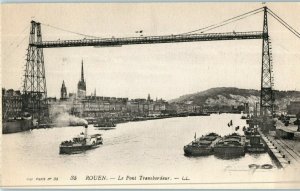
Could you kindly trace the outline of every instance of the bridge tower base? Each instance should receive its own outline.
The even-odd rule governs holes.
[[[29,43],[27,54],[25,72],[23,88],[23,111],[32,114],[33,119],[37,119],[39,124],[45,122],[48,118],[49,113],[48,112],[47,93],[45,73],[44,60],[43,49],[32,45],[36,43],[42,42],[41,24],[31,20],[31,25]]]
[[[260,115],[263,116],[268,116],[273,115],[273,110],[274,96],[272,88],[273,83],[272,82],[272,68],[270,46],[270,40],[268,32],[267,8],[268,7],[264,7],[264,15],[263,30],[263,34],[262,55],[262,59],[261,80],[261,85],[260,106]]]

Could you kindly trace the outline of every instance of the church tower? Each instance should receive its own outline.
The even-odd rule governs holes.
[[[78,83],[77,91],[77,95],[79,99],[82,99],[86,97],[86,83],[84,79],[84,74],[83,63],[83,59],[82,61],[81,74],[81,78],[79,82]]]
[[[147,101],[150,102],[151,100],[150,94],[148,94]]]
[[[65,85],[64,81],[63,81],[61,89],[61,95],[60,99],[62,100],[66,100],[67,98],[67,89]]]

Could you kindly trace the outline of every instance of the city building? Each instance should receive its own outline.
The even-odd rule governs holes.
[[[148,93],[147,99],[130,99],[126,98],[106,97],[96,95],[96,89],[88,97],[86,91],[86,82],[84,78],[84,73],[83,62],[82,60],[81,71],[81,78],[77,86],[77,94],[71,93],[67,94],[67,88],[64,81],[63,82],[60,91],[60,99],[56,101],[56,98],[48,98],[49,110],[50,116],[53,120],[61,113],[68,113],[80,117],[93,117],[97,118],[102,117],[125,116],[129,117],[142,116],[153,116],[166,114],[171,107],[165,100],[161,99],[157,99],[153,101]]]
[[[16,117],[18,117],[22,116],[23,102],[22,95],[20,91],[18,90],[16,91],[12,89],[6,90],[3,87],[2,89],[2,119],[5,120]]]

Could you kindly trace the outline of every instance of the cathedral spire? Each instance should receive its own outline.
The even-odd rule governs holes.
[[[84,73],[83,64],[83,60],[82,58],[82,62],[81,75],[81,81],[84,81]]]
[[[81,74],[81,78],[79,82],[78,83],[77,90],[77,94],[78,98],[85,98],[86,96],[86,83],[84,79],[84,74],[83,63],[83,59],[82,61]]]
[[[61,100],[67,99],[67,89],[65,85],[64,80],[63,81],[61,89]]]

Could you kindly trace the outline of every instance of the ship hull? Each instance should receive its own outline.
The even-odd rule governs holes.
[[[94,127],[116,127],[116,125],[114,124],[95,124]]]
[[[266,152],[266,147],[262,146],[258,147],[254,146],[247,146],[246,148],[246,152],[251,153],[262,153]]]
[[[197,140],[192,142],[184,147],[184,152],[185,156],[205,156],[213,154],[215,144],[222,138],[218,136],[205,135],[207,136],[202,137]]]
[[[206,156],[212,154],[212,150],[213,151],[211,147],[200,147],[187,145],[187,146],[184,147],[184,152],[186,156]]]
[[[32,127],[32,122],[31,120],[27,120],[23,119],[25,120],[17,120],[13,121],[5,122],[2,123],[2,134],[6,134],[20,132],[30,130]]]
[[[97,130],[112,130],[116,128],[113,127],[96,127]]]
[[[214,151],[214,153],[216,157],[228,159],[233,158],[237,158],[245,155],[245,151],[244,146],[219,146],[221,147],[215,146]]]
[[[103,143],[101,143],[96,145],[89,145],[73,146],[60,146],[59,153],[62,154],[74,154],[79,153],[99,147],[99,145]]]

